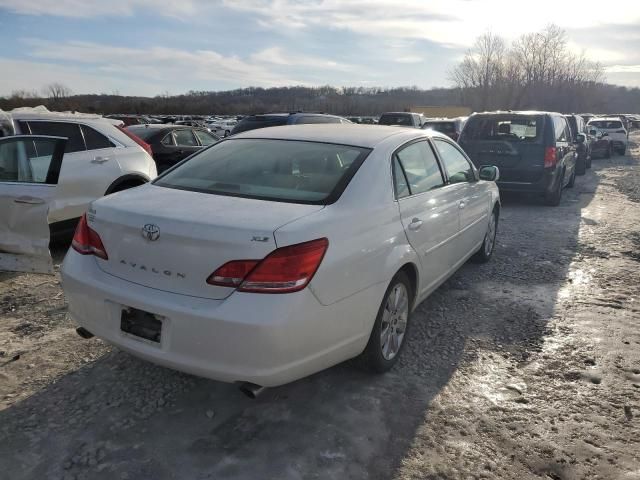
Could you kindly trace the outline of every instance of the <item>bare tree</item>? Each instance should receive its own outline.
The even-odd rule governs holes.
[[[58,82],[53,83],[49,84],[43,88],[43,92],[44,96],[54,101],[66,98],[70,96],[72,92],[68,87]]]

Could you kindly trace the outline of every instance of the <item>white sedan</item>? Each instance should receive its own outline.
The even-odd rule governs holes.
[[[371,126],[326,124],[276,127],[245,132],[208,147],[147,185],[95,201],[79,225],[61,271],[71,317],[80,325],[79,333],[86,337],[95,335],[135,355],[161,365],[225,382],[249,382],[253,387],[282,385],[359,355],[368,369],[382,373],[392,367],[405,345],[412,310],[472,256],[486,262],[493,252],[500,208],[496,167],[486,166],[477,171],[461,149],[446,136],[432,131]]]

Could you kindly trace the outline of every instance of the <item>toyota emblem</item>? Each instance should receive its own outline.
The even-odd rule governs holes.
[[[160,230],[158,226],[154,224],[146,224],[142,227],[141,234],[146,240],[151,241],[155,241],[159,238],[160,234]]]

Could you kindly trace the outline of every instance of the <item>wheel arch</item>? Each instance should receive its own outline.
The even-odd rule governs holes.
[[[136,186],[141,185],[150,181],[150,179],[140,174],[127,174],[117,178],[111,183],[105,192],[105,195],[108,195],[113,192],[117,191],[118,187],[128,184],[132,186]]]

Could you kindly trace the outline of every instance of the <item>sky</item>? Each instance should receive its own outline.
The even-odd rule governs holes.
[[[538,0],[526,3],[503,0],[103,0],[0,0],[0,96],[16,90],[40,91],[49,83],[60,82],[76,93],[113,93],[149,96],[184,93],[190,90],[225,90],[250,86],[321,85],[348,86],[415,86],[426,88],[451,86],[447,73],[460,61],[477,36],[489,31],[509,39],[540,29],[552,22],[566,30],[571,50],[603,63],[609,83],[640,87],[640,0],[617,0],[609,4],[593,0]]]

